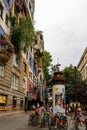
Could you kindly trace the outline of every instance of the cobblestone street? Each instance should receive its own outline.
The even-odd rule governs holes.
[[[26,113],[22,112],[21,113],[9,114],[10,115],[0,117],[0,130],[32,130],[30,129],[35,130],[39,130],[40,129],[44,130],[48,130],[47,126],[46,128],[41,128],[30,126],[28,126],[28,121],[29,115],[31,112]],[[71,116],[68,116],[68,122],[69,126],[68,124],[68,130],[74,130],[73,125],[71,120]],[[80,130],[85,130],[85,126],[83,123],[82,128],[80,125]]]

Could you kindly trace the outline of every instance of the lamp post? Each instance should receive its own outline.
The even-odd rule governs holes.
[[[77,74],[76,70],[77,72],[76,67],[76,65],[74,68],[75,72],[75,81],[76,93],[76,102],[78,102],[77,95],[78,97],[77,92],[77,79],[76,78],[77,78],[76,74]]]

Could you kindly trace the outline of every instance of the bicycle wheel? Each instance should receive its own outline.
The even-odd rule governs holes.
[[[31,117],[29,117],[28,121],[28,125],[31,125],[32,124]]]

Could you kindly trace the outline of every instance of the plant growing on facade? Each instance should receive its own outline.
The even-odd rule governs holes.
[[[51,64],[52,60],[52,57],[48,51],[44,51],[42,58],[42,63],[44,75],[44,79],[46,80],[47,85],[49,85],[50,79],[51,77],[49,72],[49,68]]]
[[[79,71],[78,72],[77,67],[75,70],[75,67],[71,65],[69,67],[65,67],[63,71],[64,76],[66,80],[65,87],[66,85],[66,93],[67,101],[68,99],[71,100],[69,99],[73,100],[71,98],[71,94],[73,87],[75,87],[82,82],[81,75]],[[73,99],[75,98],[74,96]],[[76,93],[75,91],[74,93]]]
[[[36,34],[33,26],[29,17],[27,16],[26,18],[20,17],[19,19],[19,23],[15,24],[16,25],[12,27],[11,30],[11,40],[14,46],[14,48],[16,52],[20,52],[20,50],[26,51],[29,46],[30,44],[31,46],[31,43],[35,40],[36,36]]]

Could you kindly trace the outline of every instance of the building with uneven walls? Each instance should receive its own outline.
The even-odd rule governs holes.
[[[42,60],[41,60],[44,50],[44,41],[43,39],[40,31],[37,31],[35,40],[34,38],[31,43],[26,42],[24,35],[25,36],[26,34],[27,40],[30,37],[34,37],[34,35],[32,36],[30,33],[33,28],[34,28],[34,11],[35,1],[33,0],[0,0],[0,111],[5,110],[12,110],[31,109],[33,103],[35,104],[38,102],[43,101],[43,87],[44,87],[43,82],[44,78],[43,75]],[[28,29],[25,25],[31,25],[27,27],[29,27]],[[28,15],[28,21],[27,22],[26,20]],[[20,37],[21,35],[22,39]],[[24,31],[27,30],[26,32]]]
[[[87,47],[86,47],[83,53],[77,66],[77,69],[81,72],[82,78],[82,80],[86,80],[87,82]]]
[[[17,17],[16,21],[19,22],[19,17],[24,17],[28,14],[27,4],[25,0],[23,1],[18,0],[12,1],[1,0],[0,3],[1,14],[0,17],[0,53],[0,109],[3,110],[13,110],[24,109],[25,103],[25,98],[27,89],[27,85],[28,69],[28,62],[26,58],[26,54],[21,52],[19,53],[16,52],[14,46],[12,42],[11,44],[11,36],[10,38],[11,32],[11,27],[14,26],[14,21],[10,21],[15,19],[11,19],[14,18],[17,16]],[[10,16],[11,14],[12,16],[10,20]],[[20,5],[20,9],[19,7]],[[11,13],[10,11],[11,9]]]
[[[41,102],[42,100],[43,102],[43,97],[42,99],[43,93],[43,85],[44,87],[43,83],[44,79],[43,74],[42,59],[42,57],[44,50],[44,41],[45,40],[41,39],[41,32],[39,31],[38,30],[36,34],[36,38],[35,42],[33,42],[32,46],[30,46],[28,54],[29,54],[29,69],[28,84],[27,97],[28,107],[32,105],[30,104],[35,104],[36,106],[36,104]]]
[[[9,1],[9,4],[8,1],[2,0],[0,0],[0,110],[4,110],[11,109],[10,107],[12,106],[12,99],[14,94],[11,91],[11,78],[12,72],[11,74],[12,67],[11,62],[12,64],[12,57],[14,49],[14,48],[11,42],[9,37],[10,35],[10,27],[11,25],[9,19],[10,12],[12,5],[12,1]]]

